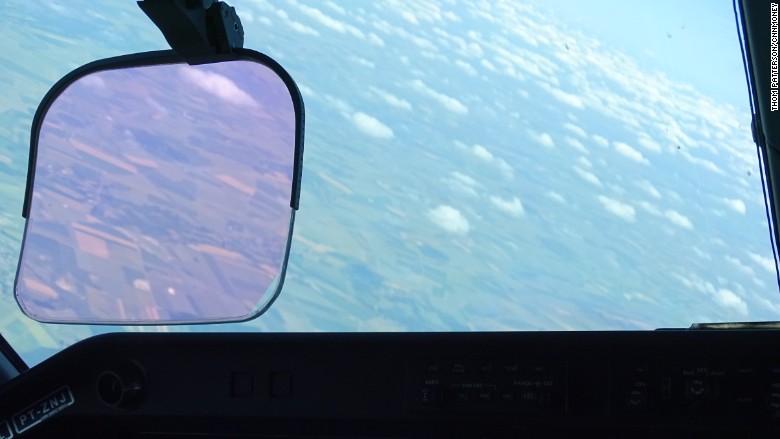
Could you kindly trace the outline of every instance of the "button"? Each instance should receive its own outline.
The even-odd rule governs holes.
[[[440,365],[437,361],[433,363],[428,363],[426,366],[426,372],[431,373],[439,373],[440,369]]]
[[[287,372],[273,372],[270,376],[270,381],[269,386],[270,396],[276,398],[284,398],[292,396],[293,386],[293,378],[291,373]]]
[[[430,388],[422,388],[420,395],[420,402],[424,404],[430,404],[437,403],[441,402],[442,398],[441,392],[439,390]]]
[[[479,391],[476,396],[478,401],[489,402],[493,400],[493,393],[490,391],[486,391],[482,390],[484,391]]]
[[[510,391],[502,391],[504,392],[500,392],[499,397],[500,400],[506,402],[513,402],[515,397],[514,392]]]
[[[670,399],[671,397],[671,378],[669,377],[663,377],[661,380],[661,398],[666,399]]]
[[[523,390],[519,395],[519,399],[524,402],[529,403],[536,403],[539,399],[539,395],[537,391],[533,390]]]
[[[464,390],[459,390],[455,392],[454,397],[455,395],[455,400],[459,402],[468,402],[470,398],[468,397],[470,396],[468,391]]]
[[[506,364],[502,367],[506,373],[513,374],[517,374],[519,371],[519,365],[516,363],[509,363],[511,364]]]
[[[254,393],[254,375],[249,372],[235,372],[232,374],[231,387],[231,397],[243,397],[252,396]]]
[[[466,366],[464,363],[460,362],[454,362],[452,366],[452,373],[459,374],[464,374],[466,371]]]
[[[487,374],[492,373],[493,369],[493,365],[488,363],[489,364],[481,364],[479,367],[479,372],[483,374]]]

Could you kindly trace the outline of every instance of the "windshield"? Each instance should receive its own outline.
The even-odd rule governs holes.
[[[4,42],[0,62],[0,331],[31,365],[69,345],[96,333],[115,331],[377,331],[616,330],[690,326],[691,322],[777,320],[780,304],[755,148],[750,135],[750,110],[731,1],[574,2],[412,1],[361,2],[233,1],[246,29],[246,45],[278,60],[295,78],[307,104],[303,185],[284,290],[272,308],[257,320],[239,324],[140,328],[46,325],[25,318],[14,301],[12,289],[24,223],[21,217],[31,118],[43,94],[66,72],[93,59],[167,47],[160,33],[133,2],[6,1],[0,29]]]

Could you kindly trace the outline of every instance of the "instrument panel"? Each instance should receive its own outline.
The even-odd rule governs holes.
[[[779,331],[664,330],[643,332],[431,333],[166,334],[150,333],[118,333],[98,336],[76,344],[0,387],[0,438],[65,436],[160,437],[357,437],[391,438],[544,436],[555,437],[582,436],[584,431],[605,436],[666,437],[680,435],[777,434],[780,430],[780,337]]]

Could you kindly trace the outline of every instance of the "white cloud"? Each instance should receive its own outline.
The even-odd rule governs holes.
[[[539,133],[531,131],[529,131],[529,136],[538,143],[547,148],[552,148],[556,145],[553,140],[549,134],[544,132]]]
[[[662,214],[661,210],[655,205],[649,202],[645,201],[642,201],[638,203],[639,207],[640,207],[649,213],[650,213],[657,216],[661,216]]]
[[[742,200],[738,199],[733,199],[725,198],[720,200],[729,207],[735,211],[741,214],[745,214],[746,210],[746,205]]]
[[[588,154],[589,152],[585,146],[578,140],[567,136],[564,140],[568,145],[577,150],[583,153],[584,153]]]
[[[198,68],[187,68],[183,67],[179,69],[180,75],[186,80],[200,88],[206,92],[230,104],[247,107],[258,107],[257,102],[247,93],[239,87],[230,79],[220,74]]]
[[[680,227],[687,229],[693,229],[693,225],[689,219],[685,216],[674,210],[665,210],[664,215],[665,217],[674,224]]]
[[[370,43],[380,47],[384,47],[385,45],[384,40],[383,40],[377,35],[373,33],[370,33],[367,39]]]
[[[466,185],[471,187],[475,187],[479,185],[477,181],[472,177],[465,174],[460,173],[460,172],[455,171],[451,173],[452,177]]]
[[[748,315],[748,309],[746,304],[737,294],[730,290],[726,289],[719,289],[714,294],[715,301],[720,305],[733,311],[734,311],[743,316]]]
[[[415,15],[408,11],[404,11],[401,13],[401,17],[408,22],[415,25],[418,25],[419,23]]]
[[[342,7],[332,1],[328,0],[324,4],[329,8],[342,15],[346,15],[346,10]]]
[[[628,145],[622,142],[613,142],[613,146],[618,153],[630,159],[639,163],[645,164],[649,164],[649,162],[640,152]]]
[[[562,204],[565,204],[566,202],[565,198],[560,194],[554,191],[548,191],[545,195],[554,201],[558,202]]]
[[[544,88],[556,99],[560,102],[571,107],[579,109],[583,109],[585,105],[581,97],[577,95],[565,92],[557,88],[550,86],[543,82],[542,87]]]
[[[580,127],[576,125],[569,122],[563,124],[563,127],[577,135],[581,137],[585,138],[587,137],[587,133]]]
[[[430,220],[443,229],[448,232],[464,235],[470,230],[470,225],[467,219],[462,215],[460,211],[448,205],[439,205],[436,208],[429,210],[427,215]]]
[[[655,141],[649,137],[645,135],[641,135],[638,140],[639,145],[645,149],[652,152],[659,153],[662,151],[661,146]]]
[[[433,99],[448,110],[454,113],[462,115],[468,114],[468,108],[456,99],[443,93],[441,93],[428,87],[423,81],[418,79],[412,82],[412,88],[417,91]]]
[[[385,101],[387,104],[400,109],[406,110],[408,111],[412,109],[412,105],[407,101],[396,96],[384,90],[370,86],[370,90]]]
[[[288,20],[287,25],[292,29],[297,32],[305,35],[318,36],[320,35],[319,32],[314,29],[299,22],[292,20]]]
[[[453,189],[464,194],[474,197],[478,195],[476,189],[481,186],[475,179],[468,175],[456,171],[451,173],[451,178],[445,178],[444,181],[446,183]]]
[[[510,178],[514,176],[514,172],[512,167],[504,160],[500,158],[496,159],[496,164],[499,169],[499,170],[505,177]]]
[[[752,277],[755,277],[755,272],[752,267],[746,265],[739,259],[729,255],[724,256],[725,260],[733,265],[738,269],[744,273]]]
[[[350,59],[354,62],[359,65],[370,69],[374,69],[375,68],[375,64],[373,62],[361,57],[354,56],[350,58]]]
[[[483,146],[478,144],[473,146],[472,151],[475,156],[481,159],[489,162],[493,160],[493,155]]]
[[[352,121],[359,130],[370,136],[381,139],[390,139],[395,135],[391,129],[379,120],[371,116],[361,112],[357,112],[352,115]]]
[[[454,64],[463,70],[463,71],[472,76],[476,76],[477,75],[477,71],[476,70],[472,65],[467,62],[460,60],[456,60]]]
[[[638,187],[654,198],[659,199],[663,197],[660,192],[651,182],[646,180],[642,180],[635,183],[637,187]]]
[[[753,262],[764,269],[768,272],[772,274],[776,273],[775,263],[773,258],[756,254],[748,251],[748,255]]]
[[[356,37],[363,39],[364,35],[360,30],[350,25],[335,19],[323,13],[323,12],[316,8],[300,4],[297,4],[299,10],[314,20],[326,27],[340,33],[348,33]]]
[[[576,166],[572,167],[578,175],[584,180],[589,183],[593,184],[597,186],[602,186],[601,182],[597,176],[591,172],[582,169]]]
[[[695,157],[683,149],[682,154],[687,160],[696,165],[704,168],[718,174],[724,174],[724,171],[718,167],[715,163],[709,160],[698,157]]]
[[[496,68],[490,61],[486,59],[482,59],[480,62],[481,65],[488,70],[492,72],[496,72],[497,70]]]
[[[491,203],[499,209],[512,215],[518,217],[524,215],[524,209],[522,204],[520,200],[516,197],[514,197],[510,200],[506,200],[495,196],[491,196],[490,199]]]
[[[604,147],[608,147],[609,143],[607,139],[599,135],[595,134],[591,136],[595,143],[599,146]]]
[[[634,222],[636,217],[636,210],[630,205],[608,197],[601,195],[597,197],[598,199],[607,211],[620,218],[630,222]]]

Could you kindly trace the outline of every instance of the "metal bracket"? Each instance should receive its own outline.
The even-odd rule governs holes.
[[[161,31],[172,49],[186,62],[190,65],[208,63],[216,55],[232,54],[234,49],[243,48],[244,38],[244,30],[235,8],[222,1],[206,0],[141,0],[136,3]]]

